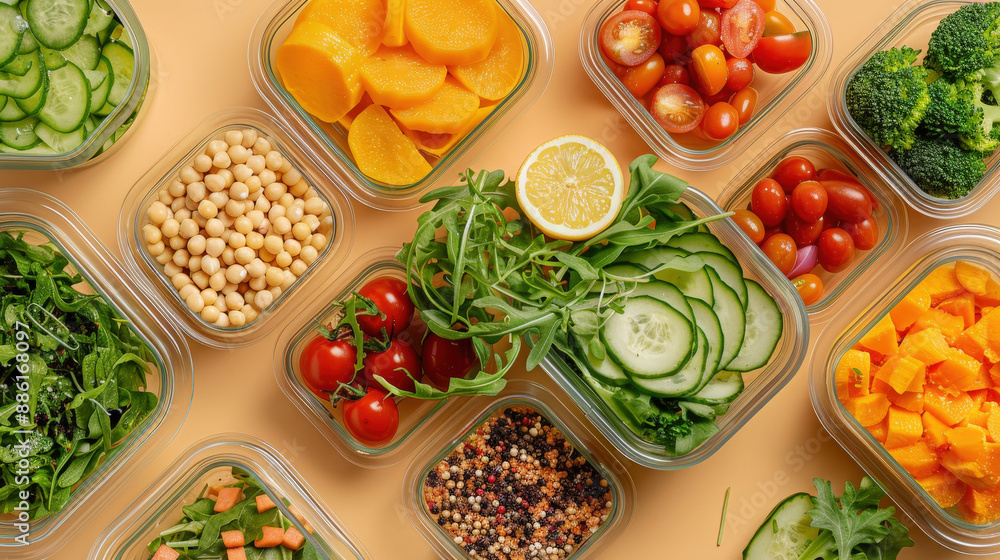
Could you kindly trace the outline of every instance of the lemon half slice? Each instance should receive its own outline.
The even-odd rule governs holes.
[[[615,218],[621,207],[624,196],[624,181],[618,162],[607,148],[591,139],[580,136],[562,136],[542,144],[532,152],[521,166],[517,179],[517,199],[527,218],[544,233],[553,238],[576,241],[590,238],[607,228]]]

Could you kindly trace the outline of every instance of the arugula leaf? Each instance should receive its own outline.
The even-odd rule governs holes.
[[[852,560],[854,548],[861,545],[871,545],[879,543],[890,533],[886,523],[894,516],[895,508],[878,509],[878,504],[884,494],[872,480],[865,476],[857,490],[849,481],[845,483],[845,490],[839,500],[834,496],[831,483],[818,478],[813,480],[818,493],[814,501],[815,508],[806,513],[812,518],[812,526],[829,532],[836,546],[839,560]]]

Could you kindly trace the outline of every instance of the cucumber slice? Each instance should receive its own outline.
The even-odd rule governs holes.
[[[0,141],[9,146],[16,149],[21,150],[29,148],[39,143],[39,138],[35,131],[39,123],[37,118],[33,117],[28,117],[20,121],[0,123]]]
[[[700,300],[691,298],[690,304],[695,316],[698,328],[704,333],[708,346],[705,365],[703,369],[703,374],[693,392],[701,391],[714,377],[718,370],[724,347],[724,333],[719,320],[712,308]]]
[[[0,111],[1,113],[3,109],[10,98],[0,95]]]
[[[17,106],[27,115],[33,116],[37,114],[46,100],[48,90],[47,73],[43,73],[43,82],[41,87],[33,94],[29,97],[24,99],[14,99]]]
[[[709,382],[697,392],[685,399],[689,401],[713,406],[731,402],[737,398],[744,389],[744,384],[741,372],[722,371],[713,376]]]
[[[37,91],[42,85],[45,68],[41,58],[40,53],[36,52],[24,56],[32,57],[32,63],[27,73],[23,76],[7,75],[0,78],[0,93],[11,97],[23,99],[29,97]]]
[[[66,153],[71,152],[83,144],[86,139],[86,136],[83,125],[77,129],[67,133],[62,133],[54,130],[44,123],[40,123],[36,127],[35,131],[39,138],[48,146],[58,153]]]
[[[106,104],[108,95],[112,87],[114,78],[110,63],[106,58],[102,57],[98,65],[97,71],[102,71],[106,73],[106,79],[96,89],[92,89],[91,93],[90,108],[90,113],[96,113]]]
[[[669,376],[655,379],[647,379],[630,376],[633,384],[640,390],[655,396],[664,397],[677,397],[685,395],[696,389],[704,372],[708,352],[708,344],[705,334],[697,328],[696,348],[694,354],[680,370]]]
[[[698,219],[692,210],[688,206],[683,203],[677,203],[665,205],[668,209],[678,215],[682,220],[691,221]],[[696,231],[703,232],[708,232],[707,228],[703,223],[697,226]]]
[[[703,252],[693,253],[703,259],[707,266],[711,267],[718,275],[719,279],[735,292],[741,303],[741,306],[745,308],[747,301],[747,289],[743,277],[743,272],[741,266],[716,253]]]
[[[721,281],[714,269],[708,268],[709,276],[713,283],[713,287],[716,298],[712,308],[719,320],[724,334],[724,342],[722,356],[720,360],[719,369],[725,369],[740,351],[745,334],[746,322],[746,311],[734,291]]]
[[[781,337],[783,328],[782,314],[773,298],[757,283],[750,279],[746,280],[748,291],[748,303],[746,311],[746,325],[745,336],[739,354],[727,365],[726,369],[743,372],[755,370],[766,365],[770,359]]]
[[[28,116],[25,112],[18,107],[14,98],[7,98],[7,102],[0,111],[0,122],[10,122],[22,120]]]
[[[695,340],[692,334],[690,322],[683,314],[663,302],[648,296],[631,297],[624,303],[622,312],[612,314],[606,321],[600,335],[610,356],[629,373],[637,377],[663,377],[679,370],[689,360]]]
[[[36,39],[40,44],[56,50],[66,49],[81,38],[87,23],[91,8],[87,0],[27,0],[27,5],[25,16],[31,27]]]
[[[40,47],[43,59],[47,69],[50,70],[54,70],[60,68],[65,65],[67,61],[61,51],[54,50],[47,47]]]
[[[56,155],[56,152],[44,144],[39,140],[39,144],[23,150],[19,150],[0,143],[0,153],[22,155]]]
[[[20,55],[14,57],[11,61],[1,67],[0,68],[0,72],[15,76],[25,76],[34,62],[34,57],[27,55]]]
[[[720,254],[736,264],[739,264],[738,260],[731,250],[720,242],[715,236],[710,233],[696,232],[690,232],[672,238],[668,241],[667,246],[685,250],[689,252],[708,252]]]
[[[780,502],[770,513],[743,551],[743,560],[796,560],[805,552],[811,542],[818,538],[820,530],[811,526],[812,520],[806,513],[814,508],[812,496],[806,493],[797,493]]]
[[[131,51],[134,49],[131,38],[121,23],[117,23],[114,25],[109,27],[111,31],[109,39],[120,43]]]
[[[574,344],[577,349],[577,354],[583,358],[581,361],[585,364],[591,374],[598,379],[605,383],[615,386],[621,386],[629,383],[629,379],[624,370],[607,355],[603,360],[595,358],[590,351],[589,347],[573,336]]]
[[[70,62],[63,67],[49,73],[49,90],[44,104],[38,114],[42,121],[56,131],[68,133],[80,128],[90,113],[90,87],[82,71]]]
[[[112,42],[104,46],[101,53],[109,62],[112,69],[113,80],[111,89],[108,95],[108,103],[115,106],[121,103],[131,83],[133,75],[134,57],[132,51],[120,43]]]
[[[103,0],[96,0],[91,8],[84,31],[84,35],[95,35],[99,32],[109,27],[114,20],[114,13],[108,4]]]
[[[102,86],[109,77],[109,73],[100,68],[93,70],[82,70],[88,82],[89,87],[92,92]]]
[[[675,285],[684,295],[703,300],[711,306],[714,300],[711,283],[705,269],[700,269],[693,272],[689,272],[678,270],[663,270],[656,273],[654,278]],[[669,248],[659,247],[638,252],[630,253],[622,256],[621,261],[638,264],[651,270],[676,258],[690,255],[687,251]]]
[[[0,4],[0,65],[4,65],[11,61],[18,54],[27,26],[19,11],[10,5]]]
[[[30,29],[28,29],[24,34],[17,54],[28,54],[39,50],[40,45],[39,45]]]
[[[101,46],[96,37],[88,35],[84,35],[80,40],[61,52],[66,59],[76,65],[80,70],[92,70],[96,68],[101,57]]]

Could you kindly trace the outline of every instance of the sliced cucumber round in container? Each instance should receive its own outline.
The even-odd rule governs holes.
[[[580,356],[590,372],[594,377],[605,383],[615,386],[621,386],[629,383],[629,379],[624,371],[607,353],[603,359],[595,358],[590,350],[589,346],[575,336],[572,336],[576,349],[576,353]]]
[[[718,278],[736,293],[742,305],[745,309],[747,301],[747,289],[743,277],[743,271],[741,266],[717,253],[704,252],[692,253],[701,258],[707,266],[711,268],[718,274]]]
[[[806,513],[814,508],[812,496],[805,493],[797,493],[780,502],[771,512],[743,551],[743,560],[797,560],[807,549],[810,543],[818,538],[820,530],[811,526],[812,520]]]
[[[87,136],[82,125],[78,129],[65,133],[56,131],[44,123],[39,123],[36,127],[35,131],[39,138],[48,146],[58,153],[66,153],[71,152],[83,144]]]
[[[49,90],[45,101],[38,114],[39,118],[52,129],[58,132],[68,133],[80,128],[90,113],[90,86],[83,72],[72,63],[68,63],[62,67],[49,73]]]
[[[703,375],[694,391],[699,391],[713,379],[719,367],[724,347],[724,333],[719,320],[712,308],[700,300],[690,298],[690,304],[695,316],[697,327],[704,333],[708,346],[705,365],[703,369]]]
[[[707,384],[694,394],[685,399],[693,402],[710,405],[717,405],[731,402],[737,398],[742,392],[744,388],[744,384],[741,372],[721,371],[714,375]]]
[[[7,95],[11,97],[23,99],[31,96],[42,86],[45,67],[43,63],[39,52],[23,55],[33,58],[31,64],[27,72],[22,76],[8,74],[4,76],[0,76],[0,95]]]
[[[108,96],[108,103],[115,106],[119,105],[123,100],[132,81],[134,69],[134,56],[132,50],[118,42],[111,42],[103,46],[101,54],[111,63],[113,79],[112,86]]]
[[[27,149],[37,145],[40,141],[35,131],[38,124],[38,119],[34,117],[27,117],[23,119],[15,122],[4,122],[0,123],[0,142],[12,148],[19,150]]]
[[[655,278],[673,285],[679,289],[684,295],[700,299],[711,305],[713,301],[712,287],[705,271],[701,269],[691,272],[667,269],[655,272]],[[650,270],[654,270],[676,258],[682,258],[691,255],[686,250],[666,247],[659,247],[625,254],[618,260],[641,265]]]
[[[647,296],[631,297],[625,302],[621,313],[613,313],[606,321],[600,333],[609,355],[633,377],[653,378],[666,376],[679,370],[690,359],[692,348],[696,342],[692,333],[690,321],[680,312],[660,300]]]
[[[704,232],[690,232],[672,238],[668,241],[667,246],[685,250],[692,253],[699,252],[708,252],[720,254],[737,265],[738,260],[731,250],[720,242],[713,234]]]
[[[745,336],[746,320],[746,312],[737,295],[732,289],[720,279],[714,269],[708,266],[707,271],[712,282],[715,296],[715,301],[712,308],[718,318],[724,334],[724,345],[718,369],[724,369],[739,353]]]
[[[0,4],[0,66],[4,65],[10,62],[19,52],[27,26],[19,11],[13,7],[5,4]]]
[[[748,303],[746,313],[746,327],[744,339],[739,354],[727,365],[726,369],[743,372],[755,370],[766,365],[770,359],[781,337],[783,329],[783,318],[775,300],[757,283],[750,279],[746,280],[748,291]]]
[[[652,379],[630,376],[633,384],[638,389],[654,396],[663,397],[678,397],[686,395],[695,390],[704,374],[708,351],[708,344],[706,336],[701,330],[697,328],[697,345],[694,354],[680,370],[669,376]]]
[[[114,12],[104,0],[97,0],[93,2],[84,31],[84,35],[96,35],[110,26],[114,20]]]
[[[26,0],[27,4],[25,16],[31,27],[36,39],[40,44],[55,50],[66,49],[79,40],[83,34],[91,11],[90,3],[86,0]]]

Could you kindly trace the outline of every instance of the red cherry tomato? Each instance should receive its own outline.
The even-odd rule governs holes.
[[[688,34],[697,27],[701,8],[696,0],[661,0],[658,5],[657,18],[663,29],[669,33],[681,36]]]
[[[680,84],[668,84],[655,91],[650,103],[650,110],[654,118],[670,134],[690,132],[699,126],[705,112],[705,105],[701,97],[695,90],[688,86]]]
[[[669,84],[681,84],[686,86],[690,85],[690,76],[688,71],[684,66],[677,64],[670,64],[665,66],[663,75],[660,81],[657,85],[659,87]]]
[[[698,90],[707,95],[714,95],[722,91],[726,84],[728,77],[728,71],[724,54],[720,48],[714,45],[702,45],[692,51],[692,63],[694,80]]]
[[[780,186],[774,179],[765,178],[760,180],[754,188],[751,197],[751,210],[758,216],[766,228],[779,226],[785,218],[788,208],[788,203]]]
[[[766,37],[761,38],[753,52],[753,60],[760,70],[767,73],[776,74],[793,71],[801,67],[810,56],[812,46],[811,37],[809,30],[790,34]]]
[[[407,284],[402,280],[387,276],[377,278],[366,283],[358,292],[362,296],[371,300],[385,316],[369,315],[361,315],[357,317],[359,325],[364,333],[373,337],[380,337],[383,329],[391,337],[407,328],[413,318],[414,306],[407,293]]]
[[[780,225],[775,227],[769,228],[765,228],[764,233],[764,238],[762,242],[757,245],[762,246],[764,242],[765,242],[776,234],[785,233],[783,226]]]
[[[766,13],[764,17],[764,28],[763,37],[791,34],[795,32],[794,24],[785,16],[779,12],[773,10]]]
[[[848,222],[856,222],[871,216],[873,210],[871,201],[865,189],[856,183],[832,180],[820,182],[827,191],[828,199],[828,213],[838,219]]]
[[[662,56],[657,53],[654,53],[649,59],[638,65],[630,67],[626,70],[623,82],[631,94],[638,98],[642,97],[656,86],[663,76],[664,72],[664,62]]]
[[[381,446],[390,442],[396,433],[399,422],[399,415],[396,403],[387,393],[378,389],[370,389],[361,399],[345,402],[343,408],[344,424],[350,434],[356,439],[369,446]]]
[[[364,360],[364,373],[366,381],[368,387],[381,387],[380,383],[375,379],[376,375],[381,376],[391,385],[405,391],[413,391],[415,387],[415,381],[419,381],[422,375],[421,366],[418,354],[409,343],[394,338],[387,349],[382,352],[366,352]]]
[[[740,127],[744,125],[752,119],[756,106],[758,99],[758,93],[753,87],[746,87],[733,94],[729,102],[738,111]]]
[[[793,269],[797,255],[797,246],[790,236],[782,233],[778,233],[765,240],[761,247],[765,254],[774,265],[785,275],[791,272]]]
[[[316,335],[303,350],[299,358],[299,371],[306,386],[321,399],[328,402],[330,394],[338,390],[341,384],[350,385],[355,379],[355,365],[357,358],[357,350],[351,340],[345,339],[330,340],[321,335]]]
[[[817,244],[818,254],[820,265],[827,271],[833,273],[841,272],[849,266],[854,259],[855,249],[854,242],[847,232],[839,228],[831,228],[821,233]]]
[[[439,336],[429,331],[423,343],[421,356],[425,374],[431,384],[442,390],[446,390],[451,378],[465,378],[479,363],[471,339],[450,340]]]
[[[774,11],[776,6],[776,0],[753,0],[766,12]]]
[[[601,57],[602,59],[611,71],[619,80],[623,80],[626,72],[629,67],[618,63],[610,59],[602,50],[601,53]]]
[[[661,44],[661,28],[657,21],[650,15],[644,12],[633,10],[621,12],[611,17],[603,26],[600,33],[600,45],[603,51],[612,61],[627,66],[635,66],[649,59]]]
[[[784,221],[784,230],[795,242],[798,248],[799,247],[815,244],[823,230],[824,221],[822,215],[819,220],[809,222],[805,221],[794,212],[788,212]]]
[[[726,61],[728,73],[726,88],[731,91],[737,92],[748,86],[753,81],[754,74],[753,66],[747,58],[730,58]]]
[[[736,4],[738,0],[699,0],[699,4],[704,8],[720,8],[727,9],[732,7]]]
[[[737,58],[745,58],[753,52],[763,34],[765,12],[760,6],[751,0],[741,0],[733,7],[725,11],[722,17],[722,40],[728,53]]]
[[[706,135],[713,140],[723,140],[735,133],[739,125],[739,116],[736,109],[727,102],[718,102],[709,107],[705,114],[701,125]]]
[[[802,299],[804,304],[808,306],[813,304],[820,300],[823,294],[823,284],[821,279],[814,274],[808,273],[797,277],[791,281],[793,285]]]
[[[846,231],[853,241],[857,250],[869,250],[875,247],[878,243],[880,237],[878,224],[872,216],[858,222],[845,223],[841,226],[844,231]]]
[[[744,209],[737,209],[731,218],[740,228],[755,244],[759,244],[763,242],[765,233],[763,225],[759,218],[751,211]]]
[[[826,211],[828,202],[828,196],[826,191],[822,184],[817,181],[811,180],[801,182],[794,187],[791,197],[791,203],[793,211],[806,222],[814,222],[820,219]]]
[[[689,50],[685,38],[665,32],[663,32],[661,43],[658,49],[666,64],[687,64],[690,60]]]
[[[628,0],[624,9],[627,11],[635,10],[644,12],[653,16],[657,14],[658,2],[655,0]]]
[[[823,230],[834,228],[840,228],[842,224],[840,220],[831,215],[828,211],[823,218]]]
[[[866,187],[854,176],[850,174],[827,168],[818,170],[816,176],[818,180],[823,181],[838,180],[856,184],[862,188],[867,196],[871,200],[873,211],[877,210],[881,207],[878,199],[872,194],[870,190]]]
[[[709,44],[718,46],[722,44],[720,25],[720,14],[714,10],[706,9],[701,9],[698,23],[695,29],[685,36],[686,43],[691,50],[705,44]]]
[[[816,171],[814,165],[807,159],[800,156],[792,156],[784,159],[777,165],[770,176],[779,183],[786,194],[791,194],[798,183],[814,179]]]

